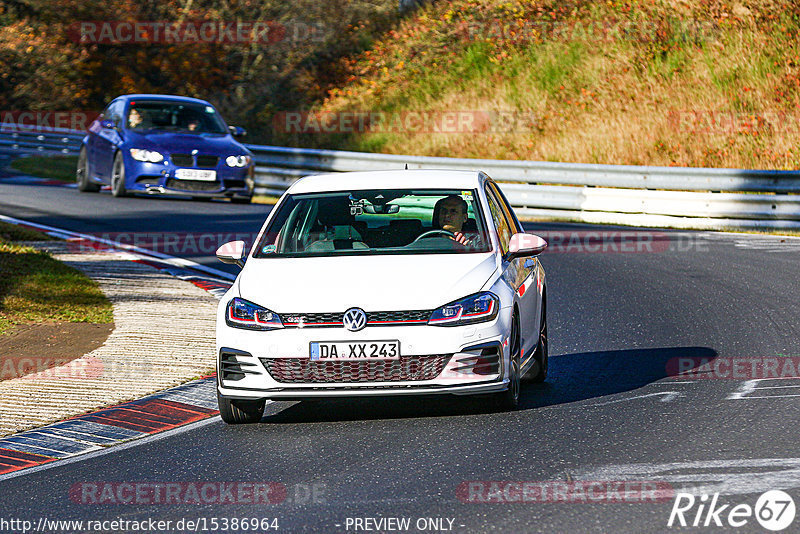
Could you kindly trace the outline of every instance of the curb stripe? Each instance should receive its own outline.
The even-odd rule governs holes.
[[[58,460],[104,450],[127,441],[175,429],[182,426],[208,419],[217,415],[216,402],[216,374],[208,377],[181,385],[140,399],[79,416],[37,429],[26,431],[0,440],[0,476]]]
[[[4,474],[53,461],[53,459],[38,455],[21,452],[3,448],[0,448],[0,474]]]

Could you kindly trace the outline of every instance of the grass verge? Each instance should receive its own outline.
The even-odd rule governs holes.
[[[113,322],[112,306],[94,281],[75,269],[52,258],[49,254],[17,242],[23,240],[40,240],[48,238],[37,232],[6,223],[0,222],[0,334],[7,332],[13,325],[56,322],[109,323]]]
[[[45,178],[59,180],[66,182],[75,182],[76,169],[78,156],[31,156],[29,157],[15,159],[11,164],[11,168],[28,175]]]
[[[800,152],[797,141],[800,107],[800,5],[795,0],[678,2],[673,0],[616,0],[596,3],[588,0],[455,0],[428,4],[347,65],[350,80],[309,110],[313,119],[300,128],[277,121],[287,132],[283,144],[422,155],[613,164],[764,169],[800,169]],[[459,129],[438,118],[460,112],[480,127]],[[414,112],[414,122],[403,118]],[[358,122],[348,117],[368,116]]]

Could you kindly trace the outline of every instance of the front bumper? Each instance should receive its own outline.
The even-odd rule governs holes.
[[[341,328],[290,328],[268,331],[250,331],[229,327],[220,315],[217,325],[217,373],[219,394],[225,397],[243,399],[292,399],[337,397],[449,394],[464,395],[496,392],[507,389],[508,333],[510,329],[510,310],[503,310],[492,322],[458,327],[439,327],[427,325],[368,327],[359,332],[351,332]],[[331,341],[344,342],[399,340],[401,358],[421,360],[439,355],[445,361],[443,369],[430,380],[395,376],[390,380],[346,380],[334,376],[323,381],[280,381],[285,375],[273,376],[268,369],[268,360],[286,359],[301,363],[304,368],[322,363],[309,361],[310,343]],[[348,365],[372,365],[367,363],[348,361]],[[333,367],[332,362],[321,362]]]
[[[188,167],[175,166],[168,159],[159,163],[140,162],[129,156],[126,161],[126,189],[131,192],[140,192],[150,194],[161,194],[181,196],[216,198],[222,197],[231,198],[247,198],[252,197],[254,188],[254,165],[242,168],[228,167],[220,157],[220,162],[215,168],[203,168],[199,170],[216,170],[216,180],[212,181],[179,179],[175,177],[176,170]]]

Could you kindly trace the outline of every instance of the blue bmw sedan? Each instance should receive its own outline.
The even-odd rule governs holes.
[[[234,202],[250,203],[254,185],[254,165],[252,153],[235,139],[245,134],[243,128],[229,127],[210,103],[200,99],[165,95],[134,94],[120,96],[113,100],[92,124],[82,142],[76,174],[78,189],[83,192],[96,192],[104,185],[110,185],[114,196],[120,197],[135,193],[181,195],[203,198],[229,198]]]

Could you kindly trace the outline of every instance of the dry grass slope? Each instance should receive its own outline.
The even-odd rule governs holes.
[[[534,2],[458,0],[436,3],[422,10],[346,66],[352,72],[347,85],[333,90],[314,110],[323,113],[381,111],[391,115],[412,111],[432,113],[459,111],[504,112],[507,119],[481,131],[449,133],[407,129],[328,134],[314,132],[285,135],[284,143],[360,150],[444,156],[522,159],[595,163],[779,169],[800,169],[800,5],[792,0],[751,1],[711,0],[642,0],[601,2],[548,0]]]

